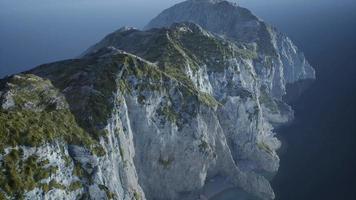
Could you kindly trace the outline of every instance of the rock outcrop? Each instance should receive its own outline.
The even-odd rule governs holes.
[[[250,11],[245,8],[240,7],[231,2],[220,0],[188,0],[165,10],[150,22],[144,29],[164,27],[169,27],[172,23],[183,22],[192,22],[198,24],[203,28],[238,45],[242,43],[258,52],[258,57],[255,61],[254,65],[258,74],[262,80],[265,80],[265,84],[275,97],[280,98],[286,93],[285,88],[286,84],[308,79],[315,79],[315,72],[303,55],[288,37],[254,15]]]
[[[26,72],[0,80],[0,199],[80,199],[165,200],[209,198],[224,189],[236,186],[261,199],[274,199],[274,193],[265,175],[277,172],[280,163],[276,150],[281,146],[273,131],[273,126],[287,122],[293,118],[293,111],[282,99],[287,84],[314,78],[315,72],[302,55],[288,38],[254,16],[247,10],[225,1],[190,0],[165,11],[152,21],[144,31],[131,28],[123,28],[109,35],[85,52],[81,58],[43,65]],[[220,180],[225,186],[213,192],[206,189],[212,180]]]

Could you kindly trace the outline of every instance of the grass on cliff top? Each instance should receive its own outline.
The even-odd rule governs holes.
[[[117,89],[117,84],[116,84],[118,68],[114,63],[98,63],[98,60],[90,58],[91,59],[81,59],[64,61],[42,66],[30,72],[42,77],[50,79],[55,87],[62,91],[67,90],[64,93],[66,100],[69,105],[70,111],[75,117],[76,123],[95,140],[97,140],[102,136],[107,135],[104,129],[111,114],[113,106],[113,96]]]
[[[10,80],[9,83],[11,86],[10,90],[13,94],[15,106],[7,110],[0,108],[0,151],[9,146],[25,145],[26,146],[39,146],[57,139],[63,139],[69,143],[74,144],[90,145],[94,142],[87,135],[83,129],[78,125],[74,116],[66,106],[62,106],[61,108],[57,108],[49,99],[60,99],[60,95],[53,87],[49,81],[30,74],[18,75]],[[26,108],[25,104],[30,104],[36,104],[35,107],[39,109]],[[66,104],[66,102],[59,102],[61,103]]]
[[[57,139],[64,139],[71,144],[91,145],[94,142],[88,137],[83,129],[78,126],[72,113],[68,110],[61,110],[37,112],[26,110],[18,110],[12,111],[4,110],[0,110],[0,149],[3,149],[8,146],[12,146],[14,147],[18,145],[33,146],[39,146]]]

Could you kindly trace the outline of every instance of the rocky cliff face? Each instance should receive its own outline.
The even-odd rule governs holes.
[[[265,175],[277,172],[279,165],[279,159],[275,151],[280,145],[273,132],[273,126],[289,121],[293,116],[291,108],[281,100],[286,84],[314,77],[314,71],[289,39],[255,17],[248,11],[227,2],[194,0],[179,4],[165,11],[147,27],[160,27],[143,31],[131,28],[123,28],[109,35],[84,53],[81,58],[43,65],[29,71],[0,80],[0,199],[149,199],[206,199],[227,188],[238,187],[262,199],[274,199],[274,193]],[[219,14],[219,8],[232,20],[217,19],[213,23],[207,13],[213,10],[212,17]],[[199,20],[194,21],[189,18],[180,19],[179,15]],[[172,23],[180,21],[191,21],[196,22]],[[214,190],[208,189],[213,184]],[[205,21],[211,24],[198,23]],[[199,14],[199,19],[193,13]]]
[[[144,29],[148,29],[162,27],[169,27],[172,23],[183,22],[192,22],[198,24],[203,28],[217,35],[238,45],[243,44],[258,52],[258,58],[254,59],[256,72],[262,80],[264,80],[268,90],[272,92],[273,96],[280,98],[285,94],[285,84],[292,83],[305,79],[315,79],[315,71],[306,60],[304,56],[292,42],[289,38],[277,30],[254,15],[247,9],[237,6],[233,3],[221,0],[189,0],[167,9],[160,14],[149,23]]]

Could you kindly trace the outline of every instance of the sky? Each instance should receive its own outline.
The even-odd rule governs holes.
[[[109,33],[118,29],[123,26],[132,26],[140,28],[147,24],[150,20],[164,9],[182,1],[178,0],[69,0],[0,0],[0,77],[25,70],[41,64],[75,57],[81,54],[84,50],[98,41]],[[257,15],[269,22],[279,24],[284,18],[293,19],[302,19],[310,14],[315,15],[333,10],[337,10],[341,11],[355,5],[354,0],[239,0],[240,5],[252,9]]]

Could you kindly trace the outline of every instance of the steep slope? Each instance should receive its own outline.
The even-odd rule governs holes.
[[[311,79],[315,79],[315,71],[306,60],[303,54],[293,43],[288,37],[281,33],[273,27],[267,24],[254,15],[248,10],[228,1],[220,0],[188,0],[165,10],[150,22],[145,29],[164,27],[169,27],[172,23],[181,22],[193,22],[199,25],[205,29],[237,44],[242,43],[251,46],[257,50],[259,56],[255,61],[255,66],[257,74],[265,80],[265,84],[275,97],[280,98],[286,93],[285,88],[287,83],[294,83],[300,80]]]
[[[180,81],[168,73],[162,72],[155,65],[129,54],[110,48],[99,51],[97,55],[78,60],[70,60],[41,66],[31,71],[10,77],[1,81],[1,123],[2,149],[1,164],[3,168],[1,175],[1,196],[6,197],[33,199],[54,199],[58,198],[73,199],[79,198],[90,199],[145,199],[145,195],[138,184],[138,179],[149,199],[170,199],[193,198],[198,190],[202,188],[207,178],[222,175],[229,178],[230,186],[235,185],[260,196],[266,197],[272,193],[266,180],[250,171],[242,171],[234,161],[216,112],[219,103],[208,94],[197,90],[195,86],[184,79]],[[252,97],[235,97],[235,101],[240,101],[254,104]],[[180,196],[183,191],[193,191],[186,197]],[[240,106],[243,113],[247,112],[244,104]]]
[[[107,36],[104,40],[95,45],[86,52],[85,58],[100,53],[100,49],[107,47],[123,49],[143,57],[148,60],[157,64],[161,70],[170,74],[174,77],[190,84],[195,88],[213,96],[220,104],[217,111],[218,120],[223,130],[236,165],[245,173],[275,173],[278,169],[279,158],[274,151],[279,147],[279,142],[274,136],[270,122],[281,123],[290,120],[292,113],[288,106],[268,93],[256,73],[253,60],[258,56],[256,51],[244,45],[237,45],[214,35],[204,30],[198,25],[190,23],[173,24],[170,28],[154,29],[146,31],[124,28]],[[268,198],[274,197],[271,189]],[[263,187],[270,187],[266,181]]]

